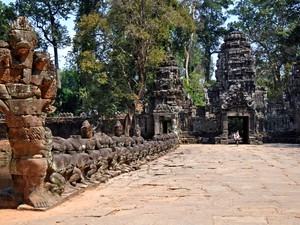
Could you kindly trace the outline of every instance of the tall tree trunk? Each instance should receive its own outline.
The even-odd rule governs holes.
[[[185,48],[186,57],[185,62],[185,76],[187,83],[188,85],[189,83],[189,69],[188,71],[189,67],[189,61],[190,55],[188,50],[189,50],[188,46],[187,48]]]
[[[204,68],[205,70],[205,80],[208,84],[210,81],[210,71],[211,57],[210,46],[207,46],[205,49],[205,54],[204,52],[205,58]]]
[[[139,67],[138,71],[139,77],[140,88],[138,94],[137,99],[135,99],[128,112],[128,113],[125,118],[124,131],[124,135],[130,136],[130,131],[133,121],[135,113],[136,108],[140,101],[144,96],[146,84],[144,83],[146,82],[145,75],[145,63],[147,58],[146,57],[146,47],[143,45],[141,45],[140,52],[140,58],[144,59],[143,60],[139,62],[138,68]]]
[[[54,47],[54,51],[55,65],[55,71],[56,75],[57,87],[60,88],[61,88],[60,72],[59,68],[58,53],[57,45],[55,43]]]
[[[185,49],[186,56],[185,65],[185,75],[188,85],[189,83],[189,67],[190,55],[190,51],[193,45],[194,41],[194,33],[192,33],[190,37],[190,39],[188,43],[186,48]],[[191,11],[193,22],[195,19],[195,8],[193,3],[192,2]]]
[[[55,67],[56,78],[57,84],[57,88],[61,88],[61,84],[59,72],[59,68],[58,51],[58,45],[56,37],[56,33],[54,29],[55,25],[55,18],[52,13],[50,18],[51,28],[52,43],[54,51],[54,57],[55,63],[54,61]]]

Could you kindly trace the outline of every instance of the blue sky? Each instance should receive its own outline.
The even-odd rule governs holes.
[[[71,51],[71,47],[67,47],[63,49],[59,49],[59,53],[58,51],[59,57],[59,61],[60,69],[66,68],[65,67],[66,61],[66,57],[69,51]],[[66,21],[61,21],[61,23],[67,26],[69,31],[70,36],[73,37],[75,33],[73,27],[74,29],[74,23],[72,18]],[[15,3],[15,0],[0,0],[1,1],[6,4],[8,4],[11,2]],[[48,51],[52,58],[53,58],[53,48],[49,47],[48,50]],[[217,54],[213,54],[212,57],[214,64],[217,59]],[[238,17],[232,17],[226,23],[231,22],[238,19],[236,18]]]
[[[63,49],[59,49],[59,53],[58,51],[59,57],[59,63],[60,69],[66,68],[65,67],[66,61],[66,57],[69,51],[71,51],[71,47],[67,47]],[[70,36],[73,37],[75,33],[73,27],[74,29],[74,23],[72,18],[66,21],[61,21],[62,24],[67,26],[69,31]],[[53,49],[54,48],[50,47],[48,49],[48,53],[49,53],[53,60],[54,62]],[[2,2],[8,5],[10,2],[15,3],[15,0],[0,0]]]

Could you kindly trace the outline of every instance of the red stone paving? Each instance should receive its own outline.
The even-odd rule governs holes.
[[[5,209],[0,211],[0,224],[18,224],[27,225],[44,224],[48,225],[57,224],[72,224],[76,225],[91,224],[119,225],[123,224],[140,225],[197,225],[201,224],[208,225],[263,225],[267,224],[278,225],[300,225],[300,145],[266,144],[264,145],[196,145],[184,145],[160,158],[143,166],[140,170],[120,175],[93,189],[87,190],[56,207],[44,212],[11,210]]]

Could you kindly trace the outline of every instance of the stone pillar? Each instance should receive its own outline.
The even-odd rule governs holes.
[[[179,133],[180,128],[178,126],[178,119],[179,121],[178,116],[178,114],[173,114],[172,117],[171,124],[172,128],[172,132],[176,134],[177,136]]]
[[[159,115],[154,115],[154,135],[160,134],[161,132],[161,126],[160,119]]]
[[[249,114],[249,143],[251,144],[255,144],[256,137],[254,136],[256,135],[255,124],[256,123],[255,118],[254,112],[251,112],[250,116]]]
[[[44,187],[45,183],[44,181],[47,174],[47,169],[51,159],[52,135],[51,130],[45,127],[45,120],[47,113],[52,113],[55,109],[52,105],[56,96],[56,87],[54,67],[52,63],[51,65],[49,54],[40,52],[33,52],[37,46],[38,40],[36,35],[28,21],[25,17],[18,17],[17,21],[13,23],[9,36],[9,46],[2,42],[0,54],[5,56],[7,63],[0,64],[0,111],[4,113],[8,129],[8,138],[12,149],[11,172],[12,178],[14,185],[14,193],[22,198],[23,203],[30,205],[37,208],[46,208],[52,205],[56,198],[53,194],[48,192]]]
[[[223,132],[221,136],[221,144],[227,144],[228,142],[228,117],[227,113],[223,113],[221,118],[222,124],[222,128]]]

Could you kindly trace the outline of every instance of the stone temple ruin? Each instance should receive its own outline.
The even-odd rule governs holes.
[[[267,133],[266,142],[279,142],[296,143],[300,143],[300,62],[298,62],[293,65],[292,75],[288,83],[289,88],[283,93],[281,101],[275,102],[269,102],[267,109],[267,114],[266,129]]]
[[[57,204],[84,187],[102,182],[123,172],[127,172],[138,169],[140,165],[161,155],[177,146],[178,138],[175,133],[161,134],[154,135],[151,140],[146,141],[140,134],[139,125],[135,127],[136,133],[134,137],[124,136],[122,124],[117,123],[115,127],[115,136],[109,136],[99,132],[95,132],[87,120],[83,122],[80,135],[73,135],[68,138],[53,136],[51,130],[45,126],[45,119],[48,113],[52,113],[55,109],[52,105],[56,96],[56,85],[54,67],[47,53],[34,51],[38,44],[37,35],[25,17],[18,17],[17,21],[13,23],[9,35],[9,43],[0,41],[0,112],[4,114],[8,130],[8,137],[12,152],[10,167],[11,176],[13,183],[13,187],[0,191],[0,208],[47,209]]]
[[[256,144],[262,142],[261,132],[264,131],[267,101],[266,92],[265,88],[256,86],[255,81],[255,73],[253,67],[253,58],[251,52],[250,45],[243,34],[239,32],[234,32],[225,37],[225,43],[222,44],[217,65],[216,77],[217,81],[215,85],[206,91],[206,106],[197,108],[193,106],[191,101],[182,89],[182,82],[179,78],[178,73],[178,69],[172,56],[168,62],[163,64],[159,71],[158,71],[153,92],[153,98],[149,103],[141,120],[143,131],[145,136],[160,133],[167,133],[169,130],[178,133],[182,142],[218,143],[225,144],[230,142],[231,133],[236,132],[230,125],[230,120],[235,120],[239,121],[240,127],[234,128],[239,130],[244,143]]]
[[[251,52],[250,45],[246,40],[245,35],[239,32],[233,32],[225,37],[224,42],[221,46],[221,50],[218,56],[216,75],[216,84],[206,92],[206,99],[205,114],[194,119],[201,124],[202,120],[208,126],[204,126],[198,130],[199,126],[195,126],[195,132],[199,132],[199,135],[205,134],[205,136],[215,137],[214,143],[218,143],[227,144],[230,138],[232,133],[238,130],[242,138],[243,143],[257,144],[262,142],[261,132],[264,130],[264,124],[266,113],[267,98],[265,88],[256,86],[255,81],[255,73],[253,67],[253,58]],[[240,127],[230,127],[230,122],[235,120],[240,122]]]
[[[147,137],[159,133],[167,133],[171,131],[179,135],[180,143],[200,143],[229,144],[233,142],[232,135],[234,132],[239,131],[241,138],[241,142],[245,144],[261,144],[264,142],[277,142],[300,143],[300,124],[299,103],[300,99],[299,94],[300,90],[299,85],[300,78],[299,74],[299,63],[293,66],[293,74],[290,80],[289,89],[284,94],[281,102],[272,102],[268,101],[266,88],[261,86],[257,86],[254,67],[254,60],[250,46],[243,33],[234,31],[229,34],[225,37],[218,56],[216,74],[216,82],[212,87],[205,90],[205,97],[206,103],[205,107],[197,107],[193,106],[191,101],[188,97],[182,90],[182,85],[181,81],[178,77],[178,69],[172,56],[168,62],[163,64],[158,71],[153,92],[153,98],[148,102],[143,114],[139,119],[143,136]]]
[[[140,119],[139,123],[142,129],[143,136],[147,137],[151,137],[154,135],[172,132],[183,135],[189,132],[191,125],[192,115],[195,114],[195,107],[193,107],[192,103],[183,89],[183,83],[179,76],[179,71],[174,58],[170,55],[168,60],[163,63],[156,74],[156,78],[152,92],[152,97],[145,107],[143,115]]]
[[[206,90],[206,107],[194,107],[189,97],[183,90],[183,86],[175,60],[172,55],[159,67],[149,103],[145,104],[142,114],[136,115],[134,136],[125,136],[122,124],[118,121],[114,128],[114,134],[108,135],[100,132],[86,120],[82,124],[79,134],[73,135],[55,136],[45,124],[47,114],[54,111],[53,103],[56,96],[55,70],[48,54],[43,52],[36,52],[37,44],[36,34],[25,17],[19,17],[12,26],[9,34],[10,42],[0,41],[0,111],[5,117],[9,141],[12,151],[10,170],[13,186],[0,191],[0,208],[40,209],[44,210],[56,205],[71,195],[88,186],[97,184],[122,173],[138,169],[141,165],[160,156],[177,147],[179,143],[201,143],[230,144],[232,140],[231,134],[238,130],[244,144],[261,144],[267,141],[278,141],[296,143],[300,143],[300,63],[294,65],[289,88],[284,94],[281,102],[268,102],[265,88],[256,85],[252,52],[244,34],[240,32],[233,32],[226,36],[218,56],[215,85]]]
[[[259,144],[267,142],[300,143],[300,139],[299,88],[299,62],[293,65],[293,72],[289,82],[289,88],[282,96],[282,100],[278,102],[268,101],[266,88],[261,86],[256,86],[255,72],[253,65],[253,58],[250,46],[244,34],[240,32],[232,32],[225,37],[218,57],[216,75],[217,82],[213,87],[207,90],[206,95],[206,107],[196,111],[200,112],[193,120],[194,122],[193,129],[190,133],[199,139],[203,140],[208,139],[210,143],[230,143],[231,136],[232,132],[239,130],[242,138],[242,142],[246,144]],[[235,124],[238,120],[239,127]]]

